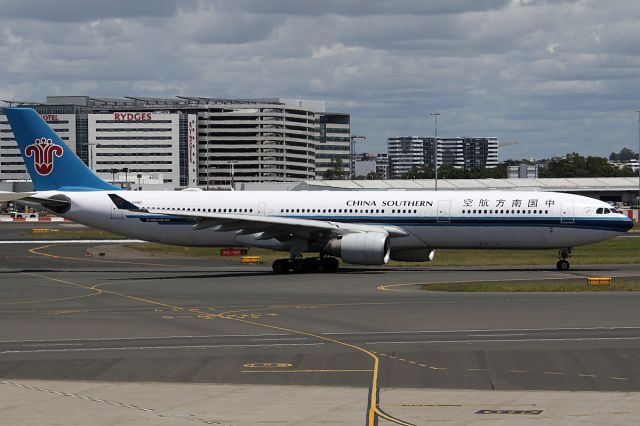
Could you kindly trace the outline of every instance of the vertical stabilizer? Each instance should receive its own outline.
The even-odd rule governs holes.
[[[71,191],[116,190],[120,189],[104,181],[91,171],[60,138],[39,115],[36,111],[30,108],[6,108],[5,111],[11,127],[36,191],[56,190]]]

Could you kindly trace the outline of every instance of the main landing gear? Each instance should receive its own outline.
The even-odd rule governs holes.
[[[561,271],[565,271],[570,269],[570,264],[567,259],[571,254],[571,248],[563,248],[559,250],[558,257],[559,259],[556,265],[557,269]]]
[[[318,258],[303,258],[299,257],[292,259],[278,259],[273,262],[272,267],[273,271],[279,274],[286,273],[290,270],[296,273],[312,272],[316,272],[320,270],[324,272],[335,272],[339,266],[339,262],[336,257],[323,256]]]

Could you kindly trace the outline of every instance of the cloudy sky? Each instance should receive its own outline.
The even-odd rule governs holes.
[[[43,101],[47,95],[139,96],[292,97],[326,100],[328,109],[352,114],[352,132],[368,136],[359,151],[384,151],[387,136],[433,134],[431,112],[440,111],[439,134],[445,136],[498,136],[502,142],[521,141],[501,150],[501,158],[545,157],[570,152],[604,155],[627,146],[637,150],[640,101],[640,2],[636,0],[309,0],[99,0],[0,0],[0,98]]]

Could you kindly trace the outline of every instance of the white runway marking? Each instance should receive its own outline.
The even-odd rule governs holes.
[[[455,343],[492,343],[490,342],[506,343],[517,342],[515,343],[526,342],[539,342],[562,341],[596,341],[619,340],[640,340],[640,337],[586,337],[584,338],[542,338],[520,339],[476,339],[454,340],[413,341],[388,341],[368,342],[364,343],[367,345],[388,344],[422,344]]]
[[[284,346],[320,346],[325,344],[323,343],[276,343],[272,344],[231,344],[209,345],[197,345],[191,346],[187,345],[171,346],[148,346],[126,347],[83,348],[55,349],[16,350],[1,351],[0,354],[38,353],[47,352],[81,352],[104,351],[120,351],[143,350],[161,350],[165,349],[169,350],[178,349],[202,349],[225,348],[269,347]]]
[[[176,339],[185,338],[189,339],[202,338],[216,338],[239,337],[256,337],[289,336],[290,334],[283,333],[279,334],[272,333],[270,334],[232,334],[210,335],[185,335],[163,336],[147,336],[125,337],[114,337],[92,338],[59,339],[23,340],[8,340],[0,341],[0,344],[15,343],[43,343],[47,342],[51,343],[60,342],[72,342],[95,341],[117,341],[138,340],[171,339]]]
[[[516,332],[539,331],[585,331],[618,330],[616,329],[625,330],[640,329],[640,327],[630,326],[612,326],[610,327],[568,327],[546,328],[532,328],[510,329],[473,329],[451,330],[432,330],[386,331],[354,332],[326,332],[321,334],[326,335],[362,335],[385,334],[403,334],[436,333],[477,333],[481,332],[488,333]]]

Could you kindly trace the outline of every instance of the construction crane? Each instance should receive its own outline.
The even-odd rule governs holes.
[[[508,146],[519,144],[521,142],[516,140],[517,141],[512,141],[500,143],[498,145],[499,148],[507,147]]]

